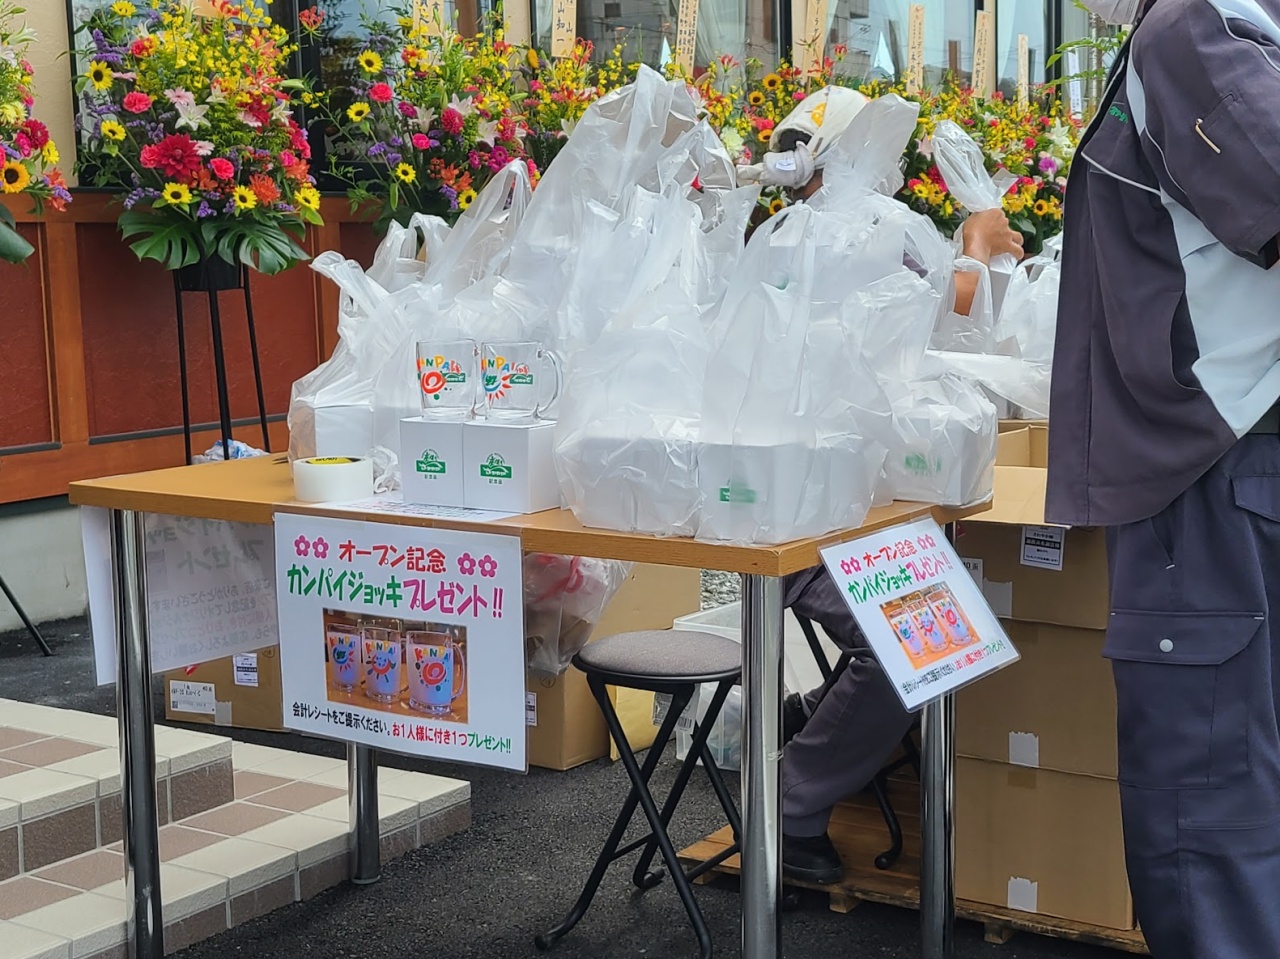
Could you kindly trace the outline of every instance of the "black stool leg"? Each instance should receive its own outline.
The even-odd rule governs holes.
[[[680,865],[677,854],[663,825],[656,805],[620,723],[609,699],[604,681],[598,675],[591,675],[588,680],[593,693],[600,704],[606,723],[618,749],[623,763],[636,787],[640,804],[651,827],[678,893],[693,926],[699,942],[701,959],[709,959],[713,955],[710,934],[687,879]],[[655,742],[650,755],[651,760],[659,744]]]
[[[595,675],[588,675],[589,684],[599,704],[611,734],[619,749],[632,784],[610,834],[576,903],[562,922],[546,932],[535,936],[535,946],[544,952],[566,934],[585,916],[609,866],[616,857],[618,848],[634,815],[636,807],[647,797],[652,804],[647,785],[675,728],[676,723],[690,700],[694,686],[673,694],[672,704],[661,726],[657,737],[646,758],[643,769],[639,768],[618,722],[603,682],[597,684]]]
[[[720,713],[725,699],[732,686],[732,682],[724,682],[719,684],[702,722],[696,723],[689,752],[681,766],[660,813],[663,831],[667,830],[676,807],[685,790],[699,759],[704,755],[710,731]],[[650,865],[658,849],[656,833],[643,850],[633,873],[633,882],[641,890],[651,889],[661,881],[663,874],[661,868],[650,871]],[[696,694],[698,687],[693,687]]]
[[[903,836],[900,822],[888,796],[886,779],[882,774],[872,780],[872,791],[881,810],[890,834],[891,848],[877,856],[874,861],[876,868],[882,870],[890,869],[902,853],[903,845]]]

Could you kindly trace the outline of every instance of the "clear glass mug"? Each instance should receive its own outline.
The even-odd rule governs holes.
[[[447,713],[466,688],[465,660],[462,649],[449,634],[431,631],[409,631],[406,635],[406,650],[409,673],[409,706],[427,713],[439,715]]]
[[[562,371],[555,353],[532,341],[503,341],[486,343],[482,348],[483,387],[488,419],[499,421],[519,422],[538,419],[554,404],[562,388]],[[546,403],[540,402],[543,370],[549,369],[553,378],[555,388]]]
[[[373,701],[389,705],[397,700],[402,688],[402,673],[403,643],[398,630],[385,627],[363,627],[363,660],[365,676],[365,693]]]
[[[351,692],[358,685],[361,660],[361,631],[352,625],[332,624],[326,628],[326,641],[330,683],[335,689],[345,692]]]
[[[465,420],[473,415],[477,399],[479,352],[473,339],[417,342],[417,373],[419,392],[424,418],[446,421]]]

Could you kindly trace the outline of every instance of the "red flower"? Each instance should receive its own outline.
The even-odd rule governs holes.
[[[303,28],[309,30],[317,30],[322,24],[325,17],[324,11],[317,8],[310,8],[299,11],[298,15],[298,19]]]
[[[1024,145],[1027,150],[1033,150],[1036,146],[1036,142],[1035,138],[1031,137],[1027,137],[1024,141]]]
[[[145,58],[150,56],[154,51],[157,45],[155,37],[150,35],[134,41],[130,48],[131,55],[138,58]]]
[[[369,98],[375,102],[383,104],[390,103],[394,96],[394,92],[391,86],[384,82],[380,82],[372,86],[369,91]]]
[[[289,121],[290,127],[291,143],[292,149],[302,156],[305,159],[311,159],[311,149],[305,132],[299,127],[292,117]]]
[[[430,141],[428,135],[421,133],[414,133],[411,139],[413,146],[417,149],[422,150],[426,150],[430,148]]]
[[[168,136],[152,147],[144,148],[140,158],[144,166],[163,170],[164,174],[171,178],[185,180],[195,174],[202,164],[195,142],[186,134]],[[148,150],[152,150],[151,161],[148,164]]]
[[[144,112],[151,108],[153,101],[149,95],[136,91],[128,93],[124,98],[123,103],[124,109],[132,113],[139,114]]]
[[[250,177],[250,187],[260,203],[266,206],[275,202],[280,198],[280,191],[272,178],[264,174],[258,174]]]
[[[43,148],[48,143],[50,138],[48,128],[40,121],[33,119],[28,119],[23,125],[23,131],[31,142],[34,148],[38,150]]]
[[[209,161],[209,167],[218,178],[222,180],[229,180],[233,178],[235,174],[235,170],[233,164],[225,158],[215,158]]]
[[[14,138],[13,145],[22,158],[30,157],[34,150],[32,143],[29,138],[25,133],[18,133]]]
[[[460,134],[463,130],[464,126],[464,119],[461,113],[452,108],[448,108],[443,111],[441,118],[441,127],[447,133],[454,135]]]

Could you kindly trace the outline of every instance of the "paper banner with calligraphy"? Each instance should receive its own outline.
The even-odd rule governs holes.
[[[807,0],[803,7],[804,15],[794,47],[795,65],[805,76],[822,68],[828,25],[828,0]]]
[[[680,0],[677,24],[676,47],[676,59],[680,67],[692,75],[696,47],[699,0]]]
[[[1019,655],[939,526],[929,518],[878,532],[822,551],[822,559],[907,710],[916,710],[935,699],[1018,660]]]
[[[552,0],[551,44],[550,51],[552,58],[562,58],[569,57],[573,51],[576,32],[577,8],[576,0]]]
[[[1027,106],[1030,80],[1029,59],[1029,40],[1027,35],[1018,35],[1017,42],[1017,99],[1020,106]]]
[[[923,88],[924,72],[925,7],[920,4],[912,4],[909,9],[908,38],[908,51],[906,77],[906,85],[908,93],[917,93]]]
[[[162,672],[275,645],[277,641],[274,547],[271,530],[267,526],[152,514],[143,515],[146,540],[145,563],[152,672]],[[111,554],[109,512],[84,506],[81,510],[82,537],[85,549],[90,617],[98,685],[115,683],[117,673],[117,633],[110,562]]]
[[[429,758],[518,770],[526,770],[525,669],[521,546],[517,537],[278,513],[275,522],[284,724],[287,728]]]
[[[990,13],[983,11],[976,13],[975,24],[972,85],[981,97],[990,97],[994,91],[993,49],[993,28],[994,22]]]

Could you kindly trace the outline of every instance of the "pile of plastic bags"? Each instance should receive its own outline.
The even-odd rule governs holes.
[[[991,495],[998,401],[1044,415],[1058,276],[1052,255],[1004,272],[996,308],[990,270],[960,257],[928,220],[891,198],[901,184],[899,161],[916,122],[917,106],[890,95],[870,102],[831,149],[822,189],[810,200],[768,220],[744,243],[758,188],[737,188],[732,162],[685,86],[642,68],[635,82],[593,103],[534,192],[523,165],[514,163],[490,183],[452,229],[436,218],[416,217],[407,229],[393,226],[369,271],[330,252],[312,264],[343,290],[338,346],[331,358],[295,385],[289,415],[292,455],[372,454],[384,468],[384,485],[394,485],[397,422],[419,412],[414,362],[417,341],[436,338],[536,340],[560,354],[567,376],[556,410],[556,460],[564,501],[585,525],[740,542],[775,543],[860,524],[871,507],[898,497],[959,506]],[[1000,192],[962,140],[941,129],[937,160],[974,204],[999,203]],[[541,626],[530,638],[532,657],[557,670],[573,654],[575,638]],[[978,305],[964,318],[952,311],[953,270],[980,271]],[[557,615],[581,619],[567,604]]]

